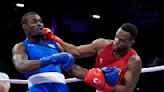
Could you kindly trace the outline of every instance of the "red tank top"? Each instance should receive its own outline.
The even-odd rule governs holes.
[[[127,54],[120,59],[115,58],[112,54],[113,50],[112,49],[112,45],[113,43],[110,44],[110,45],[97,55],[96,60],[95,68],[96,67],[100,68],[107,67],[115,67],[120,69],[120,78],[119,83],[123,84],[121,83],[123,83],[124,73],[125,73],[127,64],[129,59],[132,55],[136,54],[136,51],[134,49],[130,49]]]

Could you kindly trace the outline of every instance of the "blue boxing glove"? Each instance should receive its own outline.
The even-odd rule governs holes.
[[[57,54],[52,54],[51,56],[47,56],[47,57],[40,58],[40,63],[42,67],[46,66],[50,64],[58,65],[58,64],[62,65],[62,68],[66,71],[70,69],[75,62],[75,58],[70,54],[66,52],[62,52]]]
[[[101,69],[104,73],[106,82],[110,85],[114,85],[118,83],[119,79],[119,69],[117,68],[112,67],[112,68],[105,67]]]

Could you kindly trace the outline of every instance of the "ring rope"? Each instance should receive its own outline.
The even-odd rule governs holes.
[[[9,82],[15,84],[28,84],[28,80],[14,79],[0,79],[0,82]],[[75,78],[70,78],[66,79],[66,83],[69,83],[82,81],[83,80],[73,77]]]
[[[152,72],[160,71],[164,70],[164,65],[160,65],[162,66],[158,66],[146,68],[142,68],[141,73]]]
[[[141,73],[152,72],[160,71],[164,70],[164,65],[160,65],[162,66],[158,66],[146,68],[142,68]],[[0,82],[9,82],[15,84],[28,84],[28,80],[14,79],[0,79]],[[70,78],[66,79],[66,83],[79,82],[84,80],[80,79],[73,77],[75,78]]]

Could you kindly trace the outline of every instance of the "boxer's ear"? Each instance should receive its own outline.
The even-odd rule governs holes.
[[[135,40],[133,40],[132,43],[132,45],[135,44]]]
[[[26,30],[27,28],[27,24],[22,24],[22,28]]]

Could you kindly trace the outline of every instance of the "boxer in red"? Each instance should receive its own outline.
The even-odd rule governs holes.
[[[91,69],[84,73],[83,71],[82,75],[85,83],[96,88],[98,92],[133,92],[135,88],[139,78],[142,66],[142,63],[140,58],[136,51],[132,48],[132,46],[135,42],[136,36],[137,38],[138,31],[137,27],[133,24],[129,23],[123,23],[118,29],[116,33],[115,38],[116,39],[112,40],[101,38],[95,40],[90,44],[76,46],[67,43],[62,40],[57,39],[66,52],[67,51],[71,53],[78,58],[82,58],[91,56],[97,53],[95,68]],[[103,74],[102,72],[106,73],[112,71],[109,69],[104,69],[104,67],[113,68],[118,69],[119,73],[119,77],[114,75],[114,79],[112,75],[112,74],[116,74],[116,72],[109,73],[104,75]],[[115,80],[115,77],[119,78],[119,80],[115,85],[109,83],[113,80]],[[49,37],[47,38],[51,38],[53,37]],[[55,39],[50,39],[53,40]]]

